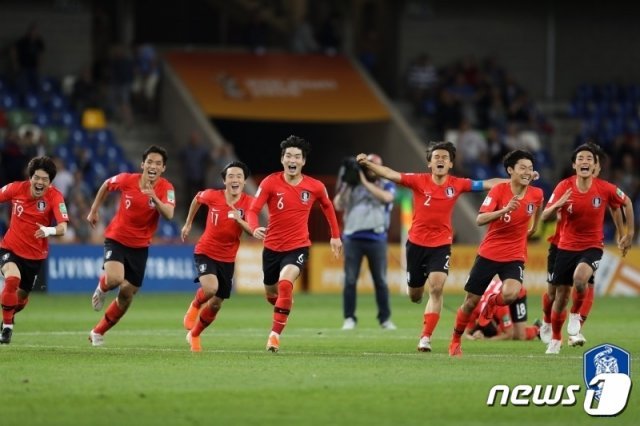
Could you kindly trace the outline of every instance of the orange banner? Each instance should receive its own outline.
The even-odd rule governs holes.
[[[194,98],[207,115],[214,118],[313,122],[354,122],[383,121],[389,119],[389,113],[347,58],[342,56],[308,55],[298,55],[275,53],[260,55],[234,52],[185,52],[171,51],[164,54],[165,58],[184,83]]]

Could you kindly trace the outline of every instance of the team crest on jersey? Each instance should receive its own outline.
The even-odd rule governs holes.
[[[300,196],[301,200],[303,203],[307,203],[309,201],[310,197],[310,192],[308,191],[302,191]]]
[[[530,215],[534,213],[535,207],[534,203],[528,203],[527,206],[526,210],[528,215]]]
[[[598,208],[601,206],[602,202],[602,201],[600,197],[594,197],[592,200],[592,205],[594,208]]]
[[[244,213],[244,209],[240,208],[237,208],[238,211],[241,218],[244,218],[245,214]]]
[[[149,198],[148,203],[151,208],[155,208],[155,203],[153,199],[151,198]]]
[[[37,210],[42,212],[43,211],[46,209],[46,202],[43,200],[39,200],[37,203]]]
[[[454,197],[455,193],[455,189],[452,187],[450,186],[445,189],[445,193],[448,198],[450,198]]]

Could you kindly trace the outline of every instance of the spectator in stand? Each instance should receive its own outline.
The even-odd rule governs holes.
[[[42,61],[42,56],[45,50],[45,44],[40,34],[36,23],[31,23],[23,36],[14,43],[10,50],[11,56],[11,60],[16,79],[15,83],[17,88],[20,93],[33,92],[38,92],[40,87],[40,72]]]
[[[318,41],[321,49],[324,54],[331,56],[335,55],[342,50],[342,33],[341,28],[342,22],[340,14],[336,11],[331,11],[321,24],[318,34]]]
[[[307,15],[299,19],[295,24],[291,38],[291,52],[298,54],[316,53],[319,49],[319,45],[316,39],[312,25],[310,24]]]
[[[438,101],[438,107],[436,111],[435,123],[435,130],[440,137],[435,139],[444,139],[444,136],[447,130],[451,129],[455,129],[459,127],[462,119],[462,106],[460,102],[448,89],[445,88],[440,91]]]
[[[266,22],[264,16],[264,12],[260,7],[260,9],[253,11],[248,24],[244,31],[245,43],[250,50],[257,55],[265,54],[268,43],[269,27]]]
[[[4,144],[0,153],[0,171],[2,179],[0,179],[0,183],[4,185],[15,181],[24,180],[26,176],[26,168],[29,158],[26,154],[19,137],[17,131],[11,130],[6,135]]]
[[[52,183],[62,194],[65,199],[67,199],[71,189],[75,184],[73,175],[66,167],[65,163],[61,158],[57,157],[52,157],[57,169],[57,173],[55,178]]]
[[[434,91],[438,82],[438,73],[436,68],[432,63],[428,54],[422,54],[412,62],[408,70],[406,83],[409,97],[414,109],[414,113],[418,116],[422,114],[423,104],[424,100],[429,97],[434,96]]]
[[[48,152],[45,139],[41,130],[38,126],[31,124],[25,124],[19,128],[18,133],[20,137],[20,141],[22,148],[28,158],[30,158],[46,156]]]
[[[94,81],[91,68],[86,66],[81,72],[77,79],[74,81],[70,97],[71,104],[76,111],[80,113],[87,108],[96,107],[100,107],[101,103],[99,99],[99,87]]]
[[[156,98],[157,88],[161,74],[160,65],[155,48],[150,43],[141,43],[135,46],[134,69],[134,77],[132,87],[132,91],[134,102],[139,111],[152,117],[155,115]]]
[[[213,166],[210,173],[211,177],[206,178],[209,183],[208,187],[219,189],[224,189],[224,184],[217,177],[227,164],[228,164],[236,160],[234,146],[230,143],[223,141],[221,145],[215,147],[213,153]]]
[[[491,125],[486,132],[486,138],[488,150],[488,159],[489,165],[493,170],[498,170],[502,164],[503,157],[508,153],[509,149],[505,142],[503,135],[497,127]]]
[[[206,147],[199,132],[193,130],[186,144],[180,152],[180,160],[185,181],[185,195],[183,200],[185,211],[188,211],[193,198],[201,189],[206,187],[206,181],[211,163],[211,150]],[[198,215],[197,222],[199,225],[204,226],[206,215]]]
[[[455,144],[459,154],[460,162],[464,169],[468,169],[472,166],[478,163],[484,164],[488,164],[488,145],[483,135],[478,131],[473,129],[469,120],[464,117],[460,123]]]
[[[523,133],[520,126],[517,122],[510,122],[507,127],[507,132],[505,136],[505,143],[510,151],[518,149],[525,150],[535,153],[541,149],[541,145],[539,139]]]
[[[110,105],[110,114],[127,127],[133,126],[133,115],[131,103],[131,92],[134,76],[134,64],[129,51],[125,45],[117,45],[112,48],[111,53],[109,67]]]

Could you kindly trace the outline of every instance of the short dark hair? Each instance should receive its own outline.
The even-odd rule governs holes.
[[[529,159],[534,165],[534,156],[529,151],[517,149],[509,152],[504,156],[503,161],[503,165],[508,174],[508,167],[514,168],[517,162],[522,159]]]
[[[225,180],[226,178],[227,172],[229,168],[234,167],[240,168],[242,169],[244,174],[244,178],[246,179],[250,176],[250,171],[248,167],[245,163],[235,160],[237,161],[232,161],[229,163],[222,169],[221,174],[222,179]]]
[[[592,153],[594,157],[596,163],[598,162],[602,154],[604,154],[600,147],[594,143],[588,142],[577,147],[573,152],[571,158],[571,163],[575,163],[578,153],[583,151],[587,151]]]
[[[33,177],[37,169],[38,170],[44,170],[48,174],[50,181],[54,180],[57,174],[57,168],[54,161],[50,157],[46,156],[42,156],[40,157],[36,157],[30,160],[27,167],[27,170],[29,178]]]
[[[303,158],[306,158],[308,153],[311,151],[311,146],[309,142],[302,138],[294,135],[291,135],[280,143],[281,151],[281,157],[283,157],[285,153],[286,149],[291,147],[298,148],[302,151]]]
[[[431,158],[434,150],[446,150],[449,154],[451,163],[455,160],[456,152],[456,148],[452,142],[444,141],[433,141],[429,143],[427,149],[426,154],[427,161],[431,161]]]
[[[163,164],[166,165],[168,159],[167,152],[164,148],[154,145],[152,145],[145,150],[142,155],[142,159],[143,163],[147,159],[148,155],[152,153],[156,153],[161,155],[163,159]]]

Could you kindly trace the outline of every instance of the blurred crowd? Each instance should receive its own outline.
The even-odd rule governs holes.
[[[418,56],[411,63],[406,72],[404,85],[406,97],[411,103],[413,114],[424,127],[427,134],[434,140],[448,140],[456,144],[458,150],[457,173],[476,178],[484,178],[501,173],[501,160],[505,153],[514,149],[526,149],[544,156],[543,161],[549,158],[545,141],[554,131],[546,117],[541,113],[527,91],[499,62],[496,57],[488,57],[478,60],[473,55],[441,66],[435,65],[427,53]],[[544,167],[551,166],[545,163]]]

